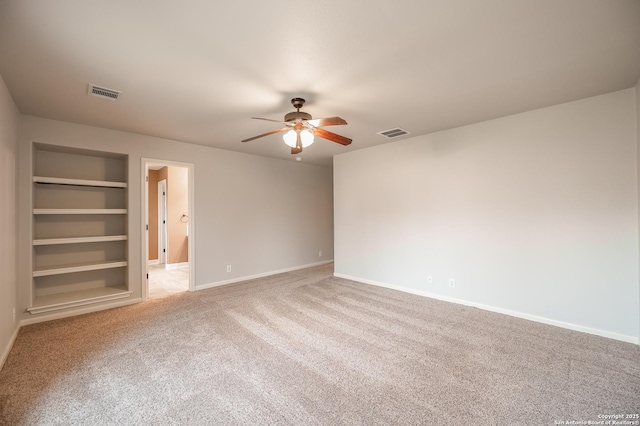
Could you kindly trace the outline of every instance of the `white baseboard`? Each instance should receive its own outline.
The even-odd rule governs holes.
[[[307,268],[317,266],[333,263],[333,259],[325,261],[309,264],[273,271],[258,274],[230,279],[207,284],[200,285],[196,285],[195,291],[204,290],[210,288],[226,285],[249,280],[278,274]]]
[[[338,273],[333,273],[336,277],[395,290],[430,298],[477,308],[497,313],[554,326],[571,330],[595,335],[621,341],[640,345],[640,337],[631,336],[588,327],[580,325],[556,320],[511,310],[495,307],[465,300],[399,286],[392,285],[371,280]]]
[[[150,260],[148,261],[148,265],[158,265],[159,263],[159,259],[153,259],[155,260]]]
[[[13,334],[3,352],[0,358],[0,371],[1,371],[8,356],[14,344],[18,334],[21,327],[21,326],[22,325],[18,324],[15,329]]]
[[[183,262],[181,263],[175,263],[171,264],[167,263],[165,265],[165,269],[168,270],[183,268],[185,268],[189,266],[189,262]]]

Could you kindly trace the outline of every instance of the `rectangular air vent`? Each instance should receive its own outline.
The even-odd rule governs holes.
[[[395,128],[387,130],[378,132],[378,134],[387,138],[391,139],[410,134],[410,132],[400,128]]]
[[[115,101],[119,96],[122,92],[94,85],[89,83],[88,94],[99,97]]]

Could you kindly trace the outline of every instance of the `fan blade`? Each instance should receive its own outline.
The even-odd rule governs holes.
[[[338,143],[342,145],[346,146],[351,144],[352,140],[343,136],[333,133],[321,128],[317,128],[313,130],[315,135],[316,136]]]
[[[297,154],[303,151],[302,143],[300,133],[301,132],[295,132],[297,133],[296,146],[291,148],[291,154]]]
[[[243,140],[242,141],[242,142],[246,142],[250,141],[266,136],[277,133],[284,132],[290,130],[290,128],[286,127],[280,129],[271,131],[254,137]]]
[[[256,117],[252,117],[250,118],[255,119],[267,121],[279,123],[285,123],[281,120],[277,120],[265,118]]]
[[[315,127],[321,126],[338,125],[346,125],[347,123],[345,120],[339,117],[328,117],[330,118],[315,119],[305,121]]]

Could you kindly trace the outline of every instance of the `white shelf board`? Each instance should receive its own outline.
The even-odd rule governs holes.
[[[36,297],[32,307],[27,309],[28,313],[35,314],[85,305],[129,297],[133,293],[124,286],[114,287],[101,287],[54,294]]]
[[[36,183],[56,184],[65,185],[84,186],[95,187],[125,188],[126,188],[128,183],[124,182],[106,181],[77,179],[34,176],[32,180]]]
[[[34,215],[53,215],[76,214],[127,214],[127,209],[34,209],[33,212]]]
[[[122,241],[127,240],[127,235],[115,235],[111,236],[104,236],[82,237],[58,238],[39,239],[33,240],[33,245],[36,246],[50,245],[69,244],[77,244],[84,243],[101,242]]]
[[[73,264],[63,265],[52,267],[36,268],[33,272],[33,277],[38,277],[63,274],[107,269],[123,267],[127,266],[127,260],[121,260],[115,261],[113,260],[107,260],[109,261],[93,262],[88,262]]]

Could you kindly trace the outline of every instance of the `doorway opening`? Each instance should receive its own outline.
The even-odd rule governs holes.
[[[195,290],[194,267],[195,250],[194,237],[195,221],[194,217],[193,164],[142,158],[143,182],[143,228],[144,232],[143,251],[143,286],[142,293],[143,299],[163,297],[182,292]]]

